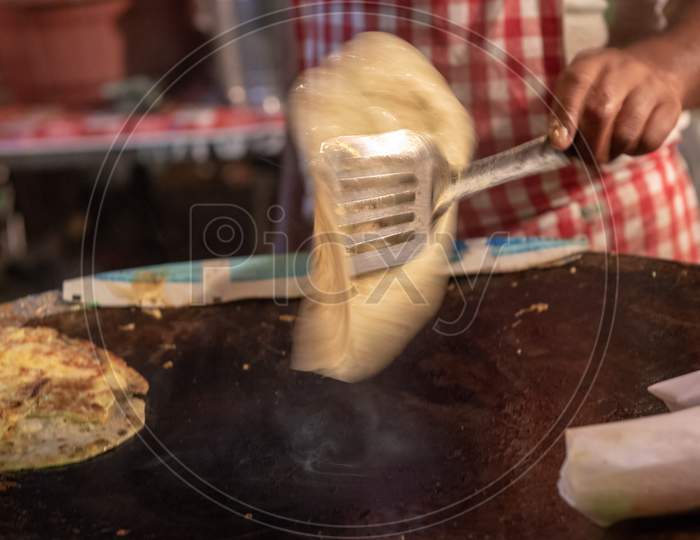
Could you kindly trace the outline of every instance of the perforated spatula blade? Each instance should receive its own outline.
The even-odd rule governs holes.
[[[325,141],[321,147],[321,156],[331,182],[339,228],[355,275],[404,264],[417,255],[429,239],[433,222],[455,201],[504,183],[562,167],[571,161],[565,154],[555,149],[542,137],[501,153],[473,162],[466,171],[453,171],[431,137],[409,130],[399,130],[375,135],[343,136]]]
[[[416,255],[426,243],[432,220],[432,207],[436,189],[444,188],[450,182],[451,168],[430,137],[408,130],[401,130],[368,136],[341,136],[322,143],[321,154],[331,179],[337,214],[337,222],[356,275],[405,263]]]

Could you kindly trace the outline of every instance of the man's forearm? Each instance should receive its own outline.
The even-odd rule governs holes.
[[[670,73],[678,82],[684,108],[695,108],[700,107],[700,0],[683,0],[680,4],[672,17],[668,28],[661,33],[649,38],[638,41],[624,48],[643,61],[652,64],[654,68]]]

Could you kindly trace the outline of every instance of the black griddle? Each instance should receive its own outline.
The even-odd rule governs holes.
[[[389,369],[370,381],[352,385],[288,370],[292,324],[280,315],[295,314],[298,305],[259,301],[163,311],[161,320],[136,309],[101,309],[87,312],[68,311],[31,318],[25,324],[51,326],[73,337],[89,337],[123,357],[149,380],[147,431],[116,450],[77,466],[3,476],[0,485],[0,537],[7,540],[121,538],[216,539],[269,539],[301,535],[345,538],[498,539],[683,539],[700,538],[699,515],[626,523],[603,531],[566,506],[557,495],[556,482],[564,454],[562,431],[566,426],[612,421],[664,412],[664,407],[645,391],[649,384],[700,368],[700,268],[646,259],[590,255],[564,267],[453,282],[437,320],[421,332]],[[547,304],[547,311],[527,311],[532,304]]]

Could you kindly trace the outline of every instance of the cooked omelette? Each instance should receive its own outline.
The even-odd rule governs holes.
[[[83,460],[107,451],[133,436],[143,427],[145,420],[145,395],[148,391],[148,384],[144,378],[118,357],[88,341],[69,338],[50,328],[0,327],[0,471],[4,471],[62,465]]]

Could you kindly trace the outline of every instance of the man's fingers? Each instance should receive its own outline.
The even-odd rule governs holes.
[[[572,63],[561,75],[556,85],[550,129],[550,141],[556,147],[564,149],[571,145],[577,130],[585,101],[591,87],[598,77],[602,64],[590,55],[578,56]]]
[[[649,153],[655,151],[665,142],[677,123],[682,111],[680,103],[670,101],[666,101],[656,107],[648,118],[637,146],[628,152],[632,155],[640,155]]]
[[[623,50],[608,49],[588,52],[576,58],[560,77],[555,89],[556,98],[553,106],[549,137],[553,146],[562,149],[568,148],[573,140],[584,161],[605,163],[623,153],[634,155],[652,152],[662,145],[674,127],[681,113],[681,101],[672,80],[661,71],[652,69],[645,63]]]
[[[623,154],[628,154],[638,148],[648,120],[658,104],[654,94],[650,93],[644,85],[640,85],[637,89],[633,90],[625,100],[617,119],[611,142],[610,153],[610,158],[613,159]]]
[[[638,78],[634,70],[621,70],[616,64],[603,69],[586,97],[578,128],[582,138],[588,145],[592,155],[584,155],[584,159],[591,161],[596,160],[601,163],[609,162],[611,155],[611,142],[619,121],[619,115],[627,97],[636,85]]]

